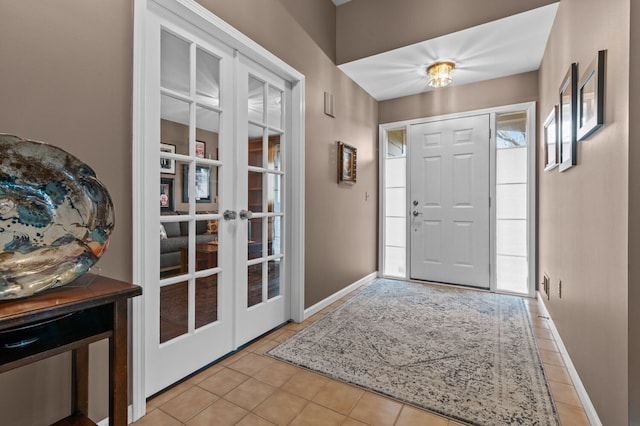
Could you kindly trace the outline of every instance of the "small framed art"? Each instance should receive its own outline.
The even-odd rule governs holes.
[[[547,171],[551,170],[558,166],[557,122],[558,118],[558,105],[554,105],[552,110],[544,122],[544,144],[546,163],[544,170]]]
[[[578,109],[577,114],[578,119],[577,128],[577,137],[580,141],[587,138],[603,126],[604,122],[604,93],[606,50],[601,50],[585,71],[578,84],[578,100],[577,105]]]
[[[577,110],[576,100],[577,96],[577,63],[572,63],[560,87],[559,94],[558,131],[559,157],[559,170],[562,172],[577,164],[577,143],[576,132]]]
[[[174,154],[176,151],[176,146],[170,144],[160,143],[160,150],[161,154],[160,159],[160,173],[175,174],[175,160],[167,157],[162,156],[162,153],[169,153]]]
[[[349,183],[355,183],[357,175],[357,148],[337,141],[338,147],[338,183],[344,182]]]
[[[206,150],[206,146],[205,142],[199,141],[195,141],[195,156],[199,158],[205,158]]]
[[[160,187],[160,205],[161,211],[172,211],[175,209],[174,198],[174,179],[168,178],[161,178]]]
[[[211,170],[209,167],[196,165],[195,170],[195,197],[196,203],[209,203],[212,201],[211,190]],[[189,165],[183,165],[183,194],[182,201],[185,203],[189,202],[189,191],[188,187],[189,177]]]

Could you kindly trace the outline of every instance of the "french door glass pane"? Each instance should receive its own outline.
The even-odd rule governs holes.
[[[248,220],[248,244],[247,248],[248,252],[248,259],[255,259],[263,257],[262,238],[263,222],[263,218],[254,218]]]
[[[160,288],[160,343],[163,343],[188,332],[188,283],[185,281],[180,283],[164,286]]]
[[[195,298],[195,327],[198,328],[211,323],[217,321],[218,317],[218,275],[215,274],[210,276],[196,279]]]
[[[281,285],[280,281],[281,263],[281,259],[276,259],[268,262],[268,299],[275,297],[280,295],[280,291]]]
[[[220,82],[219,59],[206,52],[200,48],[198,48],[196,54],[196,96],[199,98],[205,99],[214,106],[219,106],[220,102]]]
[[[161,221],[160,230],[160,278],[162,279],[187,273],[188,271],[188,265],[187,260],[189,255],[188,242],[188,222],[171,222]],[[176,213],[167,211],[167,215],[172,215]]]
[[[268,191],[267,196],[268,208],[268,212],[274,212],[278,213],[282,212],[282,201],[281,196],[282,176],[275,174],[267,174],[268,182]]]
[[[195,185],[196,189],[196,214],[209,214],[218,213],[219,176],[220,170],[219,166],[214,166],[196,163],[196,173],[195,177],[196,181]],[[217,221],[216,223],[216,234],[217,232]],[[209,225],[211,228],[212,224]]]
[[[248,83],[248,119],[256,122],[263,123],[265,122],[264,115],[264,83],[250,76]]]
[[[189,70],[190,44],[166,31],[162,31],[161,36],[161,87],[168,89],[187,95],[190,89]]]
[[[277,128],[282,128],[282,109],[283,105],[282,100],[282,92],[274,87],[269,87],[268,96],[268,122],[269,126]]]
[[[262,138],[263,129],[260,127],[252,125],[249,125],[248,157],[248,165],[256,167],[263,167],[263,136]]]
[[[263,212],[263,174],[258,172],[253,172],[249,171],[248,174],[248,209],[253,212]]]
[[[209,221],[205,220],[200,220],[195,222],[196,239],[195,252],[195,259],[196,271],[211,269],[218,267],[218,248],[217,233],[210,233],[211,231]]]
[[[161,133],[161,143],[174,145],[175,149],[175,153],[179,154],[188,155],[189,127],[189,103],[174,98],[166,95],[161,95],[161,121],[160,125]]]
[[[276,217],[272,217],[268,219],[268,256],[274,255],[281,254],[282,247],[281,246],[281,240],[282,218],[278,216]]]
[[[262,273],[262,263],[254,265],[248,266],[247,271],[248,293],[247,307],[253,306],[262,302],[262,290],[263,286]]]
[[[281,152],[280,135],[269,135],[268,158],[268,169],[271,170],[281,171]]]
[[[197,158],[218,159],[218,149],[220,121],[220,114],[214,111],[200,106],[196,107],[196,130],[195,155]]]

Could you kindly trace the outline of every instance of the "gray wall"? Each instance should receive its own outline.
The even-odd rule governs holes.
[[[635,263],[629,256],[629,195],[632,190],[629,184],[629,106],[630,0],[604,2],[597,0],[561,0],[555,21],[539,72],[539,116],[545,118],[559,99],[559,87],[572,62],[579,63],[579,75],[583,72],[600,49],[608,49],[605,101],[605,127],[587,141],[578,143],[578,165],[560,174],[557,169],[545,173],[542,146],[538,149],[539,202],[538,207],[539,276],[546,272],[551,278],[551,300],[545,302],[600,418],[605,425],[628,425],[628,301],[628,264]],[[557,298],[558,280],[562,280],[562,299]],[[541,123],[538,128],[540,135],[543,131]]]
[[[379,117],[380,123],[387,123],[405,120],[455,113],[537,100],[538,94],[538,75],[537,71],[459,86],[454,86],[400,98],[383,101],[379,103]]]
[[[336,56],[338,65],[344,63],[389,50],[412,44],[489,22],[556,2],[558,0],[520,0],[516,1],[502,0],[392,0],[353,0],[337,8],[337,22],[336,26],[337,40]]]

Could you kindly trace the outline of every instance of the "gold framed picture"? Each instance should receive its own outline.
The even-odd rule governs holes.
[[[349,183],[355,183],[357,175],[357,148],[346,144],[342,142],[337,142],[338,146],[338,183],[344,182]]]

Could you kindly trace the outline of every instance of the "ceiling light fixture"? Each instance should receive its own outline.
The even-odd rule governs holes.
[[[451,76],[451,72],[455,66],[454,62],[444,61],[442,62],[437,62],[431,65],[427,69],[428,85],[435,88],[445,87],[451,84],[452,80]]]

